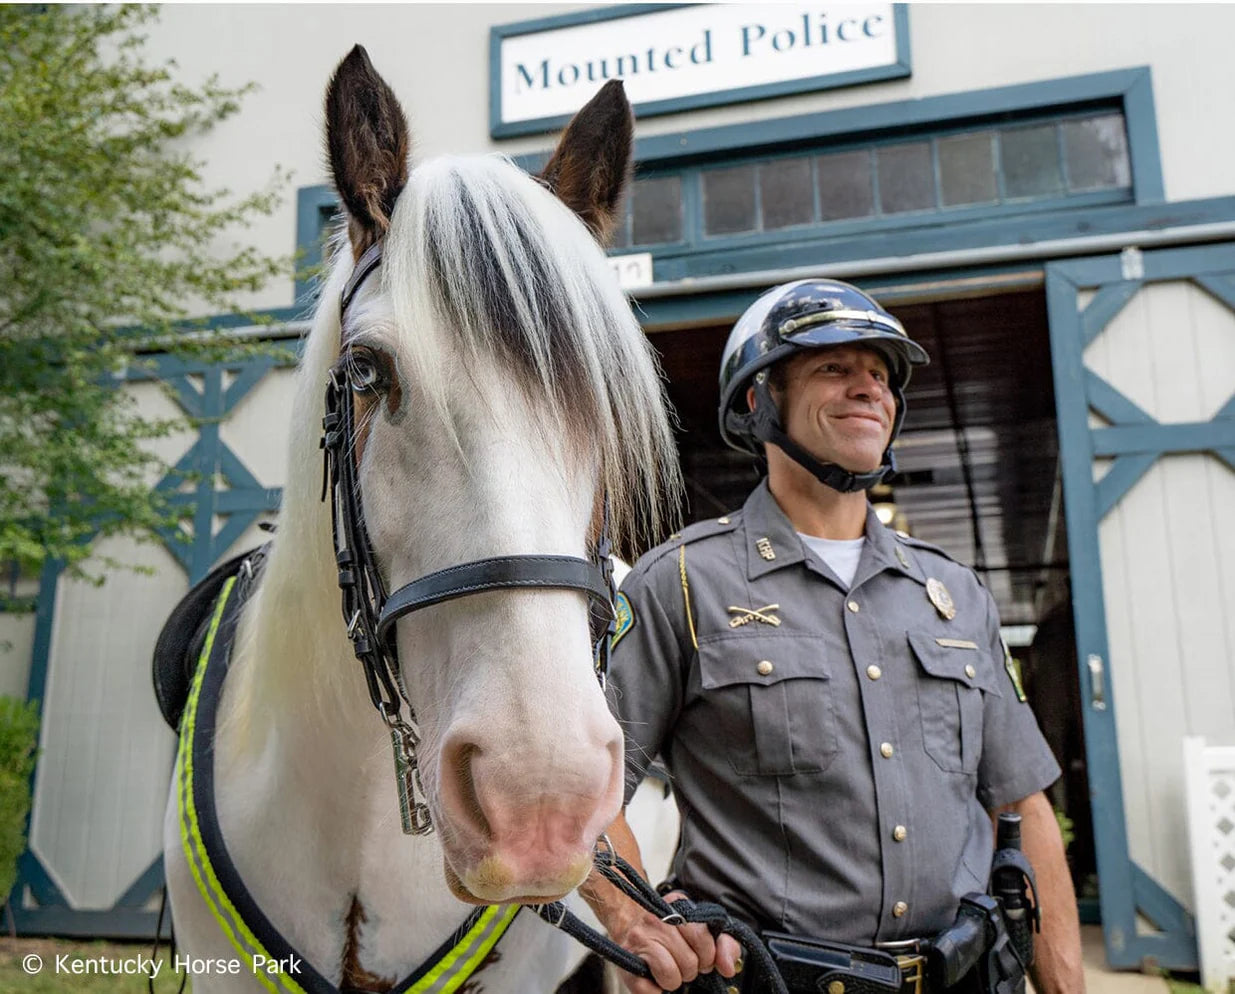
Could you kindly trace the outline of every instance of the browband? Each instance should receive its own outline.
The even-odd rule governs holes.
[[[378,640],[385,644],[396,620],[411,612],[456,598],[489,590],[516,588],[555,588],[580,590],[603,607],[607,615],[612,615],[609,584],[601,568],[595,563],[576,557],[548,555],[513,555],[479,560],[449,567],[426,575],[405,585],[392,593],[383,606],[377,626]]]

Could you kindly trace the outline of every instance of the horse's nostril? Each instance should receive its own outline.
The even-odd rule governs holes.
[[[447,743],[443,751],[443,772],[442,782],[443,801],[453,817],[487,842],[492,838],[492,831],[476,790],[473,763],[481,753],[479,745],[467,742]]]

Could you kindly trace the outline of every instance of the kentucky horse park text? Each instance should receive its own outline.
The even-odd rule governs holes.
[[[578,61],[560,60],[550,57],[529,64],[521,61],[515,63],[516,93],[568,88],[584,82],[597,83],[612,78],[627,78],[641,73],[670,72],[712,64],[722,40],[715,37],[712,28],[704,28],[696,38],[678,44],[652,45],[643,50],[609,54]],[[871,14],[861,18],[847,17],[832,23],[825,12],[814,16],[805,12],[789,23],[774,24],[755,22],[739,25],[733,38],[723,39],[724,47],[741,59],[761,58],[814,47],[841,46],[886,35],[889,28],[888,18],[880,14]]]
[[[130,957],[81,957],[66,953],[55,955],[54,968],[57,975],[129,975],[156,978],[164,967],[169,965],[173,973],[186,973],[191,976],[220,975],[237,975],[243,973],[270,975],[298,974],[304,961],[294,955],[277,959],[258,954],[247,963],[241,959],[201,958],[178,954],[170,962],[141,955]]]

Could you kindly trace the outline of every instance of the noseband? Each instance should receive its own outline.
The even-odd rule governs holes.
[[[415,611],[469,595],[505,589],[568,589],[583,592],[600,611],[590,613],[594,627],[593,665],[603,689],[607,672],[611,637],[615,629],[613,572],[606,496],[601,529],[592,560],[560,555],[509,555],[476,560],[432,572],[387,594],[364,519],[358,476],[353,394],[340,367],[333,367],[327,381],[321,446],[324,451],[323,501],[330,490],[334,541],[344,620],[355,655],[361,663],[369,695],[391,732],[403,830],[409,834],[424,834],[433,830],[418,773],[416,718],[402,682],[394,634],[396,620]],[[340,326],[357,292],[382,261],[380,241],[361,255],[345,287],[340,301]],[[408,719],[401,717],[406,702]]]

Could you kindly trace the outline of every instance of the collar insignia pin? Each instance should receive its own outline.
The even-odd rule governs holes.
[[[941,617],[947,620],[952,620],[956,615],[956,606],[945,584],[936,578],[932,577],[927,580],[926,588],[927,596]]]
[[[895,548],[895,554],[902,567],[906,569],[910,569],[910,564],[906,554],[901,546],[897,545]]]
[[[729,627],[734,629],[755,621],[777,627],[781,624],[781,619],[772,612],[779,610],[779,604],[770,604],[759,608],[745,608],[738,606],[730,606],[726,609],[735,615],[729,622]]]
[[[756,548],[762,559],[769,561],[774,560],[776,556],[769,539],[765,537],[761,537],[756,542]]]

